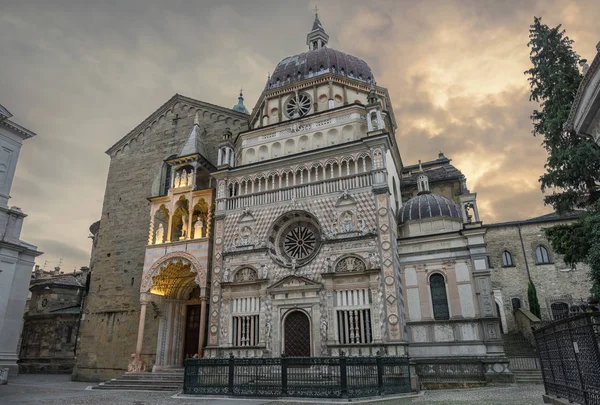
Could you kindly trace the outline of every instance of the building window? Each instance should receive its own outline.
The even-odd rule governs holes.
[[[258,345],[260,336],[260,325],[259,321],[260,303],[260,298],[256,297],[244,297],[242,298],[236,298],[232,300],[232,342],[233,346],[254,346]]]
[[[556,302],[551,304],[551,308],[552,316],[554,320],[558,320],[563,319],[568,317],[569,313],[569,305],[563,302]]]
[[[502,254],[502,265],[503,267],[507,267],[514,266],[513,259],[512,261],[512,256],[509,252],[505,250]]]
[[[234,316],[233,319],[232,331],[233,335],[233,346],[257,346],[259,339],[259,315],[249,315],[247,316]]]
[[[515,311],[520,308],[522,307],[522,306],[520,298],[512,298],[511,300],[512,310]]]
[[[357,309],[353,310],[337,310],[338,324],[338,339],[340,344],[349,344],[372,343],[372,336],[370,314],[370,309]]]
[[[536,249],[536,263],[540,264],[545,263],[550,263],[548,252],[547,248],[543,246],[538,246]]]
[[[441,274],[437,273],[430,276],[429,280],[431,295],[433,310],[433,316],[435,320],[447,320],[450,318],[447,297],[445,281],[444,277]]]
[[[337,336],[339,344],[363,344],[372,342],[372,330],[370,306],[371,302],[370,294],[368,289],[351,290],[336,291],[335,296],[335,304],[338,309],[336,310],[337,320]]]

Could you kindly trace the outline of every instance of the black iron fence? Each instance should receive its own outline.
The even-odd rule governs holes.
[[[600,324],[600,312],[594,312],[568,317],[549,324],[534,331],[544,382],[546,393],[560,398],[564,398],[571,402],[588,405],[600,404],[600,351],[599,346]]]
[[[356,398],[392,394],[407,393],[411,391],[409,362],[408,357],[347,357],[343,355],[339,357],[292,357],[270,358],[236,358],[232,356],[228,358],[205,358],[185,360],[184,394],[274,397],[301,397]]]

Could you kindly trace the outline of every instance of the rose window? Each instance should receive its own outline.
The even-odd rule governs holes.
[[[309,95],[305,93],[300,93],[290,97],[286,103],[285,108],[286,116],[291,119],[298,118],[305,116],[309,111],[311,107],[311,100]]]
[[[309,213],[302,211],[293,211],[283,215],[275,221],[272,227],[269,238],[269,252],[274,261],[282,266],[296,268],[304,265],[311,261],[317,254],[321,244],[321,234],[320,227],[316,219]]]
[[[284,250],[287,255],[296,259],[303,259],[310,255],[314,250],[316,246],[316,237],[313,231],[308,227],[299,224],[289,231],[283,240]]]

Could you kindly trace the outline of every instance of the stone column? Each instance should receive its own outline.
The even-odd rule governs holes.
[[[206,329],[206,325],[207,319],[206,321],[207,303],[207,297],[201,297],[201,305],[200,328],[199,332],[198,355],[203,358],[203,349],[205,342]]]
[[[218,165],[221,165],[222,163],[222,148],[219,148],[218,151]]]
[[[140,359],[142,349],[144,334],[145,321],[147,302],[146,298],[145,293],[142,293],[140,299],[141,306],[140,309],[140,316],[139,320],[138,333],[136,347],[136,359]]]
[[[328,81],[329,100],[329,109],[333,109],[335,106],[333,96],[333,84],[331,80]]]
[[[347,86],[344,85],[343,88],[343,99],[344,97],[343,103],[344,105],[348,105],[349,104],[348,100],[347,91]]]

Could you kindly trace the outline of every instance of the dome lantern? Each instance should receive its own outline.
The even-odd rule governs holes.
[[[329,36],[325,31],[318,17],[318,9],[319,8],[315,7],[315,19],[313,23],[312,30],[307,35],[307,39],[306,43],[309,47],[309,50],[316,50],[326,46],[328,42]]]

